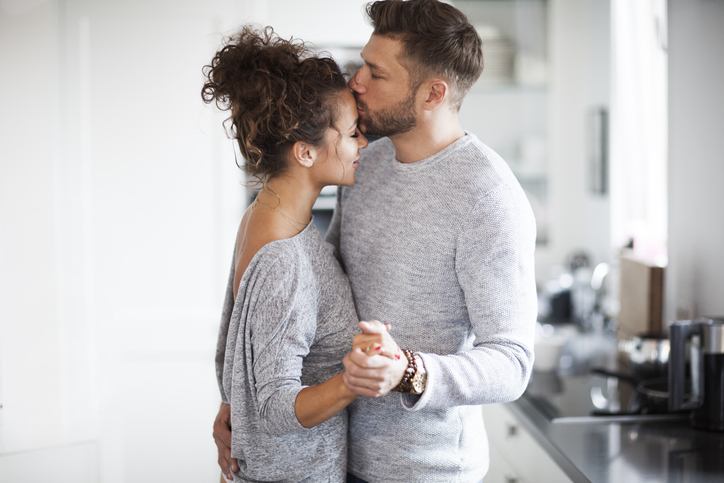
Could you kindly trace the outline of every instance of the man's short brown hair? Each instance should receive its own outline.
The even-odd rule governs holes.
[[[449,82],[451,89],[450,96],[452,108],[459,109],[465,96],[482,72],[483,64],[482,41],[474,28],[463,13],[451,5],[435,0],[383,0],[370,3],[366,6],[366,13],[374,28],[374,34],[400,40],[403,45],[403,58],[399,59],[410,75],[412,87],[416,90],[422,83],[434,76],[439,76]]]

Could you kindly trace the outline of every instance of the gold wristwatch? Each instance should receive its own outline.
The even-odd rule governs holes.
[[[418,354],[414,354],[414,358],[416,362],[417,370],[411,381],[411,389],[410,393],[418,395],[423,393],[426,387],[427,375],[423,359]]]

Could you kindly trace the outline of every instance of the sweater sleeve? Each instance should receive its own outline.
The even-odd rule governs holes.
[[[233,289],[234,285],[235,263],[234,257],[232,257],[231,267],[227,282],[227,287],[225,295],[219,332],[217,342],[217,346],[215,358],[215,366],[218,386],[220,390],[221,398],[223,403],[230,404],[229,396],[224,389],[223,378],[224,361],[225,361],[230,318],[234,305],[234,296]]]
[[[251,349],[254,379],[261,423],[264,430],[275,437],[305,429],[297,420],[295,410],[296,397],[303,387],[301,383],[303,361],[314,341],[317,323],[316,300],[313,284],[305,283],[305,269],[295,257],[283,256],[274,262],[259,285],[255,287],[257,302],[250,311]]]
[[[455,264],[457,277],[463,292],[472,331],[475,337],[472,349],[448,355],[421,353],[428,374],[427,387],[421,396],[403,395],[403,405],[410,410],[431,409],[462,405],[487,404],[515,400],[523,393],[529,380],[533,359],[532,349],[537,308],[534,268],[535,222],[529,205],[522,192],[503,184],[478,202],[465,222],[457,241]]]

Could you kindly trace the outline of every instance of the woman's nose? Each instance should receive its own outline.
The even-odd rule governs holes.
[[[368,141],[364,135],[360,130],[358,141],[358,149],[363,149],[367,147],[368,145]]]

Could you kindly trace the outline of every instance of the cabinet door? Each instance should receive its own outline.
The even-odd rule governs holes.
[[[562,483],[571,481],[533,437],[520,423],[516,417],[502,404],[484,406],[484,419],[491,449],[491,462],[490,479],[486,478],[486,483],[498,481],[522,483],[526,482],[547,483]]]
[[[525,483],[516,472],[508,463],[496,447],[491,444],[490,447],[490,464],[488,472],[484,479],[484,483]]]

